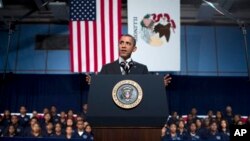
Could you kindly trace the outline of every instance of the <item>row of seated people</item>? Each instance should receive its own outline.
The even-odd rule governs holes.
[[[16,114],[11,114],[9,110],[5,110],[2,116],[0,116],[0,136],[9,137],[48,137],[83,138],[93,140],[94,138],[91,127],[86,119],[87,105],[85,104],[81,113],[75,115],[71,109],[67,113],[63,111],[58,114],[55,106],[51,106],[50,109],[44,107],[43,114],[39,114],[34,110],[30,116],[26,113],[27,111],[25,106],[20,106],[20,113]],[[247,120],[242,120],[241,116],[237,114],[234,115],[230,106],[228,106],[224,115],[221,111],[217,111],[215,115],[214,115],[212,110],[209,110],[207,116],[201,118],[197,116],[197,112],[196,108],[193,108],[188,116],[178,116],[177,112],[173,112],[171,116],[163,127],[161,132],[163,140],[176,139],[187,139],[192,137],[192,139],[196,138],[207,139],[212,138],[209,136],[211,131],[217,131],[213,133],[220,133],[220,135],[216,138],[226,140],[229,135],[228,134],[228,124],[250,124],[250,115]],[[222,131],[228,135],[226,136],[222,136]],[[222,129],[225,123],[225,128]]]
[[[209,110],[207,116],[204,117],[206,118],[201,118],[197,116],[197,112],[196,108],[193,108],[188,116],[184,118],[182,116],[178,116],[178,112],[172,112],[171,116],[163,127],[161,133],[162,141],[173,140],[219,140],[228,141],[230,140],[230,136],[229,125],[232,124],[237,125],[241,125],[246,124],[250,126],[250,116],[245,120],[242,119],[240,115],[236,114],[235,115],[233,114],[231,106],[227,106],[225,114],[221,114],[223,113],[221,111],[217,111],[215,115],[214,115],[212,110]]]
[[[57,114],[55,106],[52,106],[50,110],[47,108],[44,109],[43,114],[38,114],[35,110],[31,116],[26,113],[27,111],[25,106],[20,106],[20,113],[16,114],[11,114],[9,110],[4,111],[3,115],[0,115],[0,137],[26,137],[39,138],[44,137],[55,138],[78,139],[82,139],[86,141],[94,141],[94,136],[92,132],[92,128],[86,119],[86,106],[81,114],[74,114],[72,110],[70,110],[66,113],[61,111],[60,114]]]

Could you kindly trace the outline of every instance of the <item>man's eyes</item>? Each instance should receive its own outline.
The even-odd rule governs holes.
[[[130,42],[122,42],[124,41],[120,42],[120,44],[132,45],[131,44]]]

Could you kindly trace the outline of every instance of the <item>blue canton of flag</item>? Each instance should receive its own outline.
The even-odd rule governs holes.
[[[94,0],[71,0],[70,5],[70,19],[73,21],[83,21],[85,20],[90,21],[94,21],[96,18],[96,1]]]

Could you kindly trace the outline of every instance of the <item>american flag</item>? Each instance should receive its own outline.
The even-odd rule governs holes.
[[[98,72],[104,64],[111,62],[118,58],[118,41],[121,34],[121,0],[70,0],[70,21],[69,25],[70,35],[70,48],[71,64],[71,68],[72,72]]]

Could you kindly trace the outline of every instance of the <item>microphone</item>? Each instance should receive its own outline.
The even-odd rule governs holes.
[[[126,62],[121,62],[120,65],[122,67],[126,74],[128,74],[130,70],[134,65],[134,63],[135,62],[132,61],[128,62],[128,66],[127,67]]]
[[[128,64],[129,66],[129,70],[134,66],[134,62],[132,61],[131,60]]]
[[[125,74],[128,74],[128,68],[126,67],[126,63],[125,62],[121,62],[120,65],[123,69],[125,72]]]

